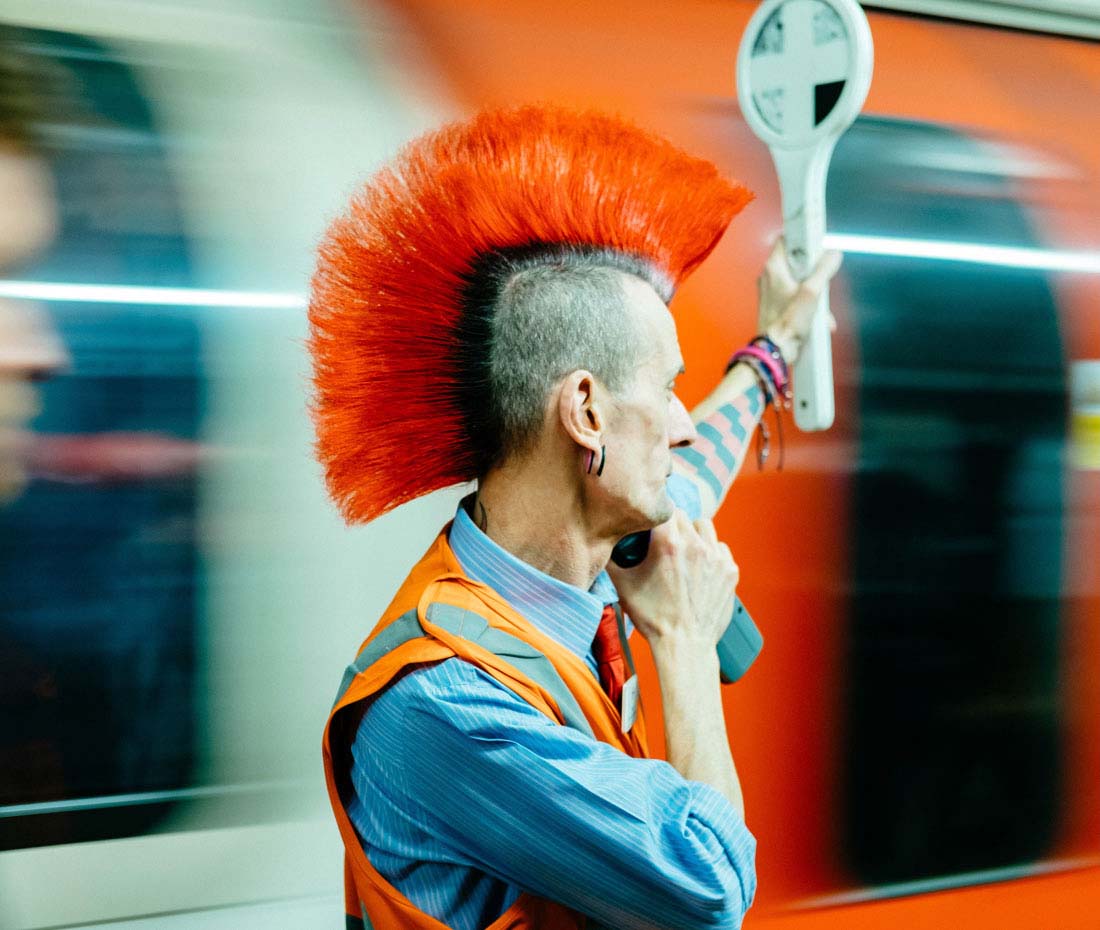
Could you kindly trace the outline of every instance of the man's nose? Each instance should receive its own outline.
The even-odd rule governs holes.
[[[670,447],[686,447],[694,443],[698,434],[686,408],[677,396],[673,395],[671,403],[670,416],[669,441]]]

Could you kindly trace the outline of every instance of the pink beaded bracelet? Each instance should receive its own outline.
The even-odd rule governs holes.
[[[788,378],[779,361],[774,358],[772,354],[762,347],[754,344],[750,344],[737,351],[733,357],[734,361],[749,356],[756,358],[764,367],[768,373],[773,386],[778,394],[784,395],[788,386]]]
[[[748,345],[734,352],[727,366],[727,372],[737,363],[745,364],[752,370],[765,396],[765,406],[771,405],[775,411],[775,420],[779,442],[778,470],[782,470],[784,455],[783,429],[781,413],[790,407],[791,400],[790,377],[788,366],[774,342],[765,336],[757,336]],[[770,437],[763,417],[761,417],[757,439],[757,453],[758,467],[762,469],[769,453]]]

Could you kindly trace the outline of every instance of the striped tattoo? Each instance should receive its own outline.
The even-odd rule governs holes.
[[[697,425],[698,438],[692,446],[674,449],[675,453],[687,467],[685,471],[709,489],[718,503],[722,500],[740,469],[747,453],[752,435],[764,410],[764,397],[759,385],[754,384],[744,394],[717,409]]]

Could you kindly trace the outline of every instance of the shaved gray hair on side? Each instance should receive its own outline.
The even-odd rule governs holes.
[[[612,392],[619,395],[631,384],[643,350],[636,323],[627,304],[622,275],[631,274],[650,284],[666,303],[671,296],[671,283],[648,262],[610,249],[562,245],[498,252],[476,281],[478,316],[486,323],[488,355],[481,360],[482,380],[480,426],[494,437],[478,436],[483,449],[481,474],[532,447],[543,425],[546,402],[554,386],[569,373],[583,369],[590,371]]]

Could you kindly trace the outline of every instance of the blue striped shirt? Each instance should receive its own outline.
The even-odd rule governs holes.
[[[755,840],[725,797],[705,784],[688,781],[664,761],[635,759],[576,730],[555,723],[481,670],[456,658],[406,673],[376,698],[365,713],[352,746],[354,795],[347,808],[371,864],[418,908],[457,930],[478,930],[495,920],[524,890],[560,902],[618,929],[737,927],[755,892]],[[588,592],[566,584],[518,560],[483,534],[460,506],[450,531],[450,544],[468,576],[490,585],[538,628],[587,661],[595,675],[591,646],[604,604],[618,599],[609,577],[603,572]]]

